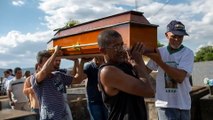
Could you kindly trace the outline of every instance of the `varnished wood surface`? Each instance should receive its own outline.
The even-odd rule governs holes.
[[[84,23],[68,28],[59,30],[55,35],[48,43],[48,49],[50,49],[57,45],[62,47],[88,44],[93,43],[97,43],[97,38],[100,32],[107,29],[112,29],[118,31],[121,35],[126,46],[129,47],[140,41],[144,43],[144,45],[148,47],[149,48],[156,48],[157,46],[157,25],[150,24],[148,20],[145,18],[141,12],[129,11],[130,12],[126,12],[99,19]],[[89,46],[70,48],[63,50],[64,56],[76,56],[81,57],[85,55],[100,54],[99,50],[98,45],[92,45],[94,46]]]
[[[126,12],[120,13],[109,16],[94,20],[83,23],[73,26],[69,28],[62,29],[56,32],[55,37],[60,37],[64,36],[73,35],[81,33],[84,33],[90,31],[94,31],[100,29],[107,28],[119,25],[124,24],[131,21],[132,22],[133,22],[145,25],[149,25],[156,26],[154,25],[149,23],[149,21],[143,16],[143,12],[132,11],[128,11]]]

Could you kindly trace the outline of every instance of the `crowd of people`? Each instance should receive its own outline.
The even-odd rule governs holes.
[[[37,113],[36,120],[72,120],[72,113],[67,101],[67,88],[72,84],[80,83],[86,79],[86,91],[88,111],[89,111],[91,120],[148,120],[147,111],[144,100],[145,97],[155,97],[156,100],[155,105],[157,109],[159,120],[190,120],[190,113],[191,101],[189,93],[191,89],[191,87],[189,79],[192,72],[194,57],[192,50],[191,50],[182,44],[184,36],[188,35],[185,29],[184,24],[179,21],[173,20],[167,26],[167,30],[164,34],[168,40],[168,45],[166,46],[154,49],[153,52],[146,52],[147,48],[141,41],[137,43],[127,50],[124,49],[124,42],[120,33],[111,29],[105,30],[100,33],[97,38],[99,49],[103,56],[98,56],[91,58],[68,59],[74,62],[72,71],[60,69],[60,67],[62,52],[59,46],[55,46],[53,54],[46,50],[39,51],[36,58],[37,62],[35,65],[35,72],[31,74],[28,70],[22,77],[22,70],[19,66],[14,69],[14,76],[11,68],[5,71],[3,80],[4,86],[2,90],[4,94],[8,96],[12,110],[13,109],[23,110]],[[153,71],[158,71],[156,79],[156,89],[151,83],[152,78],[149,74]],[[141,55],[148,56],[150,59],[146,65]]]

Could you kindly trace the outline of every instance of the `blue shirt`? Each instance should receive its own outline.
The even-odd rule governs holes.
[[[65,104],[63,96],[63,94],[65,91],[64,85],[70,85],[72,80],[72,77],[64,74],[60,72],[56,71],[51,74],[52,75],[48,77],[39,83],[37,83],[35,78],[34,76],[31,82],[34,90],[38,98],[40,105],[40,120],[59,120],[63,118],[67,113],[64,111],[66,111]]]
[[[88,64],[84,67],[84,73],[87,74],[87,78],[88,78],[86,89],[87,93],[88,101],[94,103],[99,103],[103,104],[103,102],[102,98],[101,93],[98,89],[97,84],[98,86],[98,66],[93,62],[92,62]]]

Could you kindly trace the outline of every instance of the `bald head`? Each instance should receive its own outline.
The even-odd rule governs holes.
[[[113,41],[122,39],[122,37],[117,31],[109,29],[110,30],[105,30],[101,32],[98,36],[98,44],[100,48],[105,48],[106,47],[113,42]]]

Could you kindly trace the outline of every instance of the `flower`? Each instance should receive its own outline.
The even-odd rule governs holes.
[[[205,85],[212,86],[213,86],[213,79],[205,78],[204,77],[204,81],[203,79]]]

